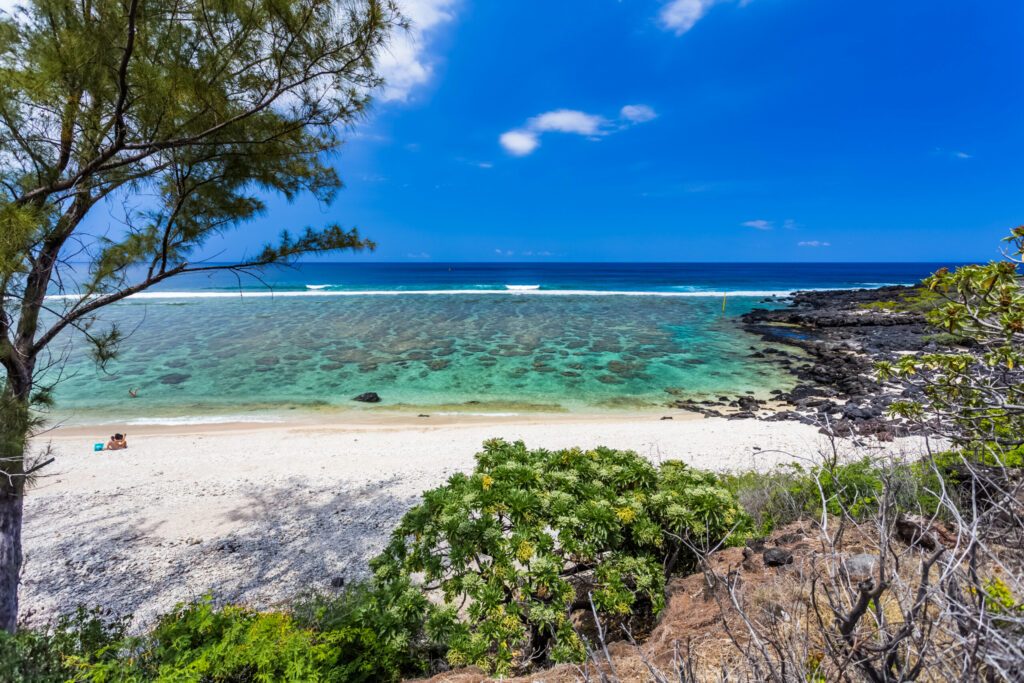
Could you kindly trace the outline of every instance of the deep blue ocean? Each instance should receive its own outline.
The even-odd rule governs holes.
[[[655,409],[678,396],[698,398],[751,391],[763,397],[792,385],[793,378],[756,357],[766,343],[742,330],[738,317],[756,306],[786,306],[785,296],[794,290],[873,287],[916,283],[940,264],[569,264],[499,263],[319,264],[271,269],[256,279],[224,272],[184,276],[106,309],[97,325],[117,324],[127,335],[118,357],[102,370],[94,365],[81,338],[69,334],[57,348],[68,357],[57,392],[56,417],[74,422],[107,421],[122,424],[278,420],[290,415],[342,410],[504,414],[532,411],[609,411]],[[354,395],[377,391],[382,402],[372,405],[352,402]]]
[[[799,289],[819,289],[873,287],[889,284],[912,284],[933,272],[943,264],[903,263],[863,263],[751,264],[729,263],[431,263],[312,263],[272,269],[261,274],[259,279],[247,277],[238,278],[231,273],[191,274],[161,284],[155,291],[208,292],[255,290],[284,292],[321,291],[375,291],[500,290],[529,287],[544,291],[700,293],[784,293]]]

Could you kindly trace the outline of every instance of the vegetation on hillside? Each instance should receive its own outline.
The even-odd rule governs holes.
[[[915,287],[909,291],[903,292],[893,299],[858,304],[858,308],[862,310],[896,313],[908,313],[925,314],[931,311],[942,302],[941,297],[931,290],[925,287]]]

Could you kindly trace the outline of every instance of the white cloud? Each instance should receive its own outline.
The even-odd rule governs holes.
[[[772,230],[774,226],[772,221],[760,219],[744,221],[741,225],[745,227],[748,227],[763,231]]]
[[[384,89],[376,95],[381,101],[406,101],[414,89],[429,82],[434,72],[433,60],[428,51],[432,35],[437,29],[454,20],[456,7],[460,0],[401,0],[401,11],[411,24],[409,31],[398,31],[393,34],[390,42],[381,52],[377,66],[385,81]],[[0,0],[0,12],[12,13],[16,6],[28,4],[28,0]]]
[[[808,241],[802,241],[797,243],[797,247],[812,248],[826,248],[831,246],[830,242],[825,241],[813,240]]]
[[[659,18],[662,27],[673,32],[678,36],[688,32],[704,15],[717,0],[671,0],[662,8]]]
[[[659,16],[659,22],[664,29],[671,31],[678,36],[685,34],[699,21],[705,16],[712,6],[725,2],[730,2],[734,0],[670,0],[663,6]],[[738,6],[742,8],[748,6],[754,0],[738,0]]]
[[[600,135],[604,133],[602,127],[607,123],[602,117],[575,110],[561,109],[541,114],[528,120],[528,129],[537,132],[558,132],[576,134],[588,136]]]
[[[524,126],[504,133],[499,137],[500,144],[513,156],[524,156],[533,152],[540,144],[540,137],[546,133],[560,133],[580,135],[591,139],[595,139],[635,125],[649,121],[656,117],[654,110],[646,105],[625,105],[620,111],[621,122],[615,123],[600,115],[569,109],[557,109],[529,118]]]
[[[933,153],[937,156],[960,160],[966,160],[973,159],[974,155],[966,151],[946,148],[942,147],[935,147]]]
[[[476,165],[482,169],[489,169],[493,168],[494,164],[490,162],[480,162]]]
[[[511,154],[515,156],[524,156],[533,152],[539,145],[539,140],[537,134],[526,130],[513,130],[502,134],[499,139],[501,145]]]
[[[499,248],[495,248],[495,253],[500,256],[512,256],[516,253],[512,250],[503,250]]]
[[[794,230],[801,226],[793,219],[785,219],[782,227],[787,230]]]
[[[627,105],[622,107],[620,111],[620,117],[633,123],[642,123],[650,121],[656,118],[657,114],[651,107],[641,104],[636,105]]]
[[[388,136],[377,133],[369,132],[359,129],[351,131],[348,135],[348,139],[359,139],[374,142],[390,142],[390,138]],[[4,0],[0,0],[1,4]]]
[[[407,253],[405,257],[412,259],[430,259],[431,255],[426,252],[419,252],[417,253]]]
[[[412,25],[409,31],[395,34],[390,44],[380,56],[379,69],[386,82],[380,98],[385,101],[406,101],[413,89],[429,82],[433,74],[433,65],[427,49],[431,32],[454,19],[454,10],[457,0],[405,0],[401,7],[403,13],[410,21]]]

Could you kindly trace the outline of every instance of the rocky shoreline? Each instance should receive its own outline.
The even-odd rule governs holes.
[[[887,417],[887,408],[895,399],[911,397],[907,393],[881,386],[874,376],[873,367],[878,360],[891,360],[902,354],[938,350],[940,342],[926,321],[927,304],[920,301],[920,288],[892,285],[875,289],[796,292],[786,308],[756,309],[742,316],[742,327],[770,345],[762,351],[752,347],[751,357],[780,366],[796,377],[797,385],[790,391],[775,390],[772,402],[760,400],[748,395],[731,400],[725,396],[716,401],[676,400],[670,406],[698,412],[708,417],[724,416],[735,419],[796,420],[837,434],[871,436],[887,441],[914,432],[915,426]]]

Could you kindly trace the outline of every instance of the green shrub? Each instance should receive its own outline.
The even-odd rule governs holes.
[[[1024,467],[1024,445],[1020,445],[1003,452],[998,452],[992,456],[992,465],[1007,467]]]
[[[65,665],[63,656],[54,646],[47,634],[30,631],[22,631],[13,636],[4,631],[0,633],[0,680],[10,683],[63,683],[73,675],[73,670]]]
[[[874,513],[877,509],[878,498],[884,487],[884,483],[881,470],[872,459],[866,457],[846,463],[820,466],[812,469],[809,476],[801,482],[801,495],[810,501],[815,501],[810,507],[812,511],[820,514],[822,509],[832,515],[839,515],[844,512],[855,518],[860,519]]]
[[[942,298],[934,292],[924,287],[916,287],[908,292],[900,292],[894,300],[869,302],[858,304],[858,308],[863,310],[891,312],[896,313],[928,313],[943,303]]]
[[[395,681],[406,675],[417,675],[428,671],[429,657],[422,631],[430,606],[424,594],[407,583],[394,582],[384,586],[355,585],[339,596],[310,596],[299,601],[292,612],[260,612],[237,606],[216,607],[208,600],[179,607],[163,617],[147,636],[122,643],[119,658],[96,661],[69,659],[79,670],[79,679],[96,683],[155,681],[161,683],[258,683],[276,681],[328,682]]]
[[[522,442],[486,441],[473,473],[453,475],[446,485],[425,493],[423,503],[406,513],[386,551],[373,562],[378,581],[404,581],[412,574],[422,574],[427,588],[439,590],[448,609],[437,613],[432,628],[445,629],[450,647],[448,658],[453,665],[476,664],[504,674],[528,662],[583,660],[585,647],[571,625],[571,612],[594,607],[610,623],[621,623],[639,615],[657,613],[664,605],[665,575],[690,566],[695,558],[692,547],[732,540],[750,524],[734,497],[711,475],[670,460],[657,468],[633,452],[607,449],[528,450]]]
[[[847,514],[857,519],[867,518],[877,510],[878,498],[887,479],[900,490],[907,504],[913,504],[913,497],[920,492],[920,477],[927,473],[913,471],[907,466],[896,464],[882,465],[867,457],[844,463],[825,463],[809,468],[793,463],[784,464],[766,473],[751,471],[721,475],[721,482],[738,499],[752,519],[757,532],[764,535],[776,528],[805,517],[818,518],[824,511],[831,515]]]
[[[0,630],[0,681],[7,683],[63,683],[74,678],[79,668],[117,660],[130,619],[112,617],[104,610],[79,607],[73,614],[60,617],[54,626],[47,630],[20,629],[14,636]]]
[[[446,648],[443,642],[428,639],[424,626],[435,621],[434,610],[424,593],[407,581],[395,581],[377,584],[356,584],[349,587],[340,595],[314,595],[303,598],[292,608],[297,624],[322,632],[328,632],[339,649],[338,665],[344,681],[393,681],[402,677],[428,673],[431,659],[443,657]],[[443,629],[435,628],[435,632],[443,636]]]
[[[752,520],[754,532],[762,536],[770,534],[774,529],[807,516],[810,505],[806,495],[794,496],[795,491],[805,493],[809,490],[803,483],[808,474],[799,464],[783,464],[767,472],[750,470],[719,475],[721,482],[737,499]]]
[[[321,634],[299,627],[290,615],[277,612],[259,613],[236,605],[217,609],[208,601],[182,606],[164,616],[150,634],[127,644],[120,659],[92,664],[82,663],[82,679],[96,683],[174,682],[217,683],[260,681],[343,681],[333,673],[338,656],[332,634]]]
[[[997,577],[992,577],[983,581],[983,599],[986,609],[991,613],[1002,616],[1015,616],[1024,613],[1024,604],[1017,600],[1008,584]]]

